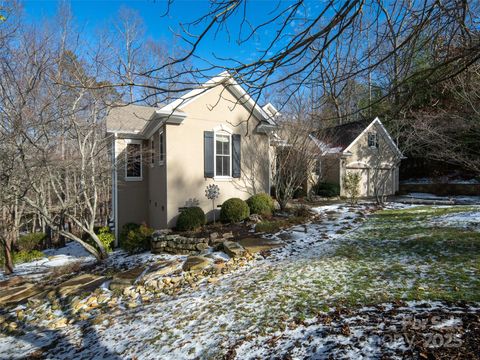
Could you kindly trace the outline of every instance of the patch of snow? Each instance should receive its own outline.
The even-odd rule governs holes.
[[[16,265],[14,274],[7,276],[2,272],[0,275],[0,281],[10,277],[19,275],[29,277],[33,279],[38,279],[44,276],[54,268],[64,266],[78,262],[85,263],[93,263],[97,260],[90,254],[78,243],[73,241],[67,243],[65,247],[54,249],[43,250],[46,257],[35,261],[20,264]]]
[[[81,358],[168,358],[175,359],[222,358],[227,350],[235,347],[236,357],[240,359],[286,357],[297,358],[326,358],[331,355],[336,358],[380,358],[383,354],[390,358],[401,358],[408,345],[402,338],[386,339],[385,334],[389,328],[399,327],[413,314],[425,314],[434,309],[447,309],[451,313],[464,311],[476,312],[477,308],[462,308],[448,307],[442,302],[409,302],[402,306],[388,304],[378,307],[365,307],[352,314],[340,314],[332,320],[323,322],[316,318],[308,318],[299,324],[291,318],[305,305],[323,310],[322,305],[334,302],[349,292],[353,284],[351,262],[335,253],[339,246],[362,225],[357,221],[361,214],[369,215],[370,205],[362,204],[355,207],[338,204],[313,209],[321,218],[305,226],[306,232],[298,232],[288,229],[264,237],[285,241],[285,246],[271,251],[270,256],[262,260],[260,256],[236,271],[219,276],[218,284],[203,282],[198,287],[173,296],[164,294],[150,303],[146,303],[134,309],[120,308],[103,315],[105,319],[101,324],[94,326],[80,320],[62,329],[47,330],[48,321],[33,324],[34,330],[17,337],[0,335],[0,353],[8,358],[24,358],[38,348],[45,347],[44,357],[60,359]],[[187,256],[141,254],[130,256],[121,251],[114,251],[107,261],[110,265],[133,266],[163,259],[183,259]],[[412,257],[399,257],[394,259],[405,266],[405,271],[416,274],[415,280],[421,279],[428,271],[428,264],[412,262]],[[366,291],[375,292],[394,290],[405,286],[378,277]],[[386,209],[406,208],[410,205],[388,203]],[[425,284],[411,280],[405,287],[409,289]],[[391,311],[391,320],[384,319],[383,314]],[[221,252],[210,255],[228,259]],[[327,307],[321,315],[332,315]],[[302,302],[302,297],[307,297],[307,303]],[[345,324],[349,328],[343,332]]]
[[[453,195],[449,196],[441,196],[428,193],[414,192],[406,195],[405,197],[409,198],[418,199],[430,200],[447,201],[453,201],[457,204],[480,204],[480,196]]]
[[[446,320],[440,322],[436,324],[431,326],[431,328],[438,329],[450,328],[459,327],[462,325],[462,320],[458,318],[456,318],[452,316]]]
[[[480,217],[479,213],[480,211],[480,207],[478,211],[463,212],[443,215],[444,216],[437,217],[431,220],[431,224],[439,226],[445,226],[468,227],[480,227]]]

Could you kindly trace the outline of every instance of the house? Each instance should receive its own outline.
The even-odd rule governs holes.
[[[320,130],[313,133],[309,136],[321,151],[318,166],[315,172],[319,181],[334,183],[340,185],[340,196],[347,196],[343,183],[344,176],[348,173],[360,173],[360,183],[359,188],[361,197],[366,197],[378,195],[392,195],[399,190],[399,170],[400,162],[404,157],[384,126],[379,119],[375,117],[374,121],[362,120]]]
[[[107,118],[107,132],[112,138],[112,160],[115,166],[112,175],[112,207],[116,236],[123,225],[129,222],[144,223],[157,229],[174,227],[178,215],[183,208],[190,206],[199,206],[212,218],[212,202],[205,197],[205,190],[208,184],[218,184],[220,191],[219,204],[231,197],[246,199],[255,193],[270,191],[270,164],[271,156],[270,135],[277,126],[273,118],[277,112],[273,105],[259,106],[228,73],[223,73],[169,104],[156,107],[134,105],[118,106],[112,109]]]

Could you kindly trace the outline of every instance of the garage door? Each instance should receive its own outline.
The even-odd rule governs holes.
[[[382,187],[383,189],[383,195],[389,195],[394,194],[395,190],[394,192],[393,179],[392,170],[385,170],[381,169],[383,170],[376,170],[378,175],[377,181],[374,181],[374,176],[372,170],[372,193],[375,186],[378,186],[380,191],[380,195],[382,192]],[[374,193],[371,194],[374,195]]]
[[[359,189],[360,191],[359,196],[361,197],[365,197],[369,196],[368,191],[369,190],[368,183],[368,170],[366,169],[350,169],[348,168],[345,170],[349,173],[358,173],[360,176],[360,180]]]

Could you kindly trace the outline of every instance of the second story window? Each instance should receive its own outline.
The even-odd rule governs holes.
[[[231,176],[231,148],[230,135],[228,134],[217,133],[215,136],[215,176],[223,176],[227,177]]]
[[[373,132],[369,132],[368,135],[368,146],[371,148],[378,148],[378,140],[377,133]]]
[[[164,164],[165,156],[165,144],[164,133],[165,132],[161,131],[159,133],[159,161],[160,165]]]
[[[142,178],[142,162],[141,143],[128,143],[126,147],[126,178],[129,179],[137,179],[137,180]]]

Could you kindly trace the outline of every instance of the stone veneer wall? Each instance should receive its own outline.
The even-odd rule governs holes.
[[[201,251],[207,249],[209,246],[209,238],[192,238],[186,237],[176,234],[169,234],[155,233],[151,242],[151,252],[154,253],[164,253],[162,252],[177,254],[197,254]]]

